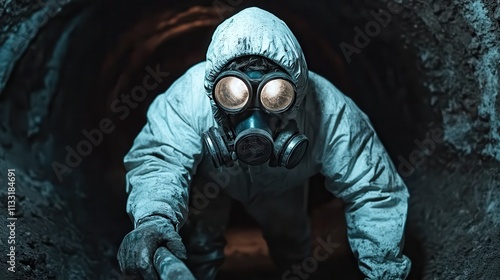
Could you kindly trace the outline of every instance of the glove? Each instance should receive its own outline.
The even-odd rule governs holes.
[[[156,251],[159,247],[164,246],[176,257],[180,259],[187,259],[186,251],[181,238],[170,221],[164,217],[156,216],[151,216],[143,219],[138,223],[137,227],[125,236],[119,248],[117,257],[121,269],[124,274],[146,279],[158,280],[158,275],[153,264],[153,257]]]

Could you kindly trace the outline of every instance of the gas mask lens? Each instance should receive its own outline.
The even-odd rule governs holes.
[[[290,107],[294,100],[295,96],[294,88],[290,82],[286,80],[282,79],[274,79],[267,82],[263,87],[261,91],[260,98],[261,103],[263,107],[269,111],[274,112],[280,112],[284,111]]]
[[[243,108],[249,100],[250,94],[249,90],[247,86],[244,81],[237,77],[231,76],[222,78],[216,85],[215,90],[215,98],[221,107],[228,111],[237,111]]]

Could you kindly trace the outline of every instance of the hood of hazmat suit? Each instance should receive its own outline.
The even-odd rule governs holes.
[[[286,70],[291,77],[297,88],[297,98],[294,109],[298,109],[307,92],[308,74],[307,64],[301,48],[297,40],[289,28],[284,22],[268,12],[257,8],[249,8],[242,11],[233,17],[223,22],[216,30],[213,35],[211,43],[208,48],[207,55],[205,77],[205,88],[210,99],[212,99],[212,92],[215,80],[225,66],[231,61],[239,57],[253,55],[262,56],[274,62]],[[274,32],[262,32],[260,31],[268,30],[271,26]]]
[[[367,117],[354,103],[325,78],[307,69],[305,58],[297,40],[285,23],[272,14],[258,8],[248,8],[225,20],[214,32],[205,61],[193,66],[152,102],[147,114],[147,123],[137,137],[124,160],[127,171],[127,211],[134,223],[143,218],[156,215],[170,219],[177,229],[183,225],[188,216],[204,208],[188,209],[190,183],[197,178],[209,178],[218,172],[217,185],[235,199],[244,203],[263,193],[278,193],[290,187],[307,181],[310,176],[321,172],[326,178],[326,189],[344,201],[350,246],[358,260],[360,270],[370,279],[405,279],[410,271],[410,260],[402,254],[404,230],[407,215],[408,191]],[[250,55],[262,56],[281,66],[293,80],[296,87],[297,99],[288,117],[296,120],[299,130],[309,138],[309,148],[299,164],[291,171],[283,167],[237,165],[231,169],[225,167],[215,168],[208,156],[202,137],[205,132],[223,121],[211,96],[216,78],[228,63],[237,58]],[[156,71],[169,71],[157,67]]]

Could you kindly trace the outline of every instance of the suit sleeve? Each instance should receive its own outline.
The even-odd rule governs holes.
[[[191,80],[187,77],[180,77],[167,91],[156,98],[148,109],[146,124],[136,138],[132,147],[124,159],[124,163],[127,170],[126,178],[127,182],[126,190],[128,194],[127,207],[127,212],[133,221],[135,226],[140,219],[154,215],[162,216],[170,219],[177,229],[184,223],[188,212],[188,204],[189,186],[197,165],[201,161],[202,153],[202,142],[199,124],[196,124],[195,117],[207,112],[204,106],[200,106],[201,102],[194,102],[195,98],[191,97],[192,91]]]
[[[345,103],[339,107],[338,114],[331,114],[326,117],[327,130],[322,163],[322,172],[325,176],[327,189],[346,203],[345,213],[348,229],[348,235],[349,243],[354,254],[357,258],[359,267],[368,279],[405,279],[410,271],[411,261],[401,253],[404,241],[404,229],[406,221],[409,194],[404,183],[396,171],[392,162],[366,116],[349,98],[344,97]]]

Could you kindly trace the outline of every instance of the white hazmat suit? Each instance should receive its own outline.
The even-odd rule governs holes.
[[[200,222],[218,204],[217,197],[227,196],[241,202],[249,212],[261,225],[275,262],[304,259],[310,253],[309,228],[305,206],[303,184],[314,174],[320,173],[326,176],[326,189],[346,203],[345,211],[350,246],[358,260],[360,269],[368,279],[405,279],[409,273],[410,261],[402,252],[404,229],[407,216],[408,191],[376,134],[367,116],[347,97],[325,78],[308,70],[303,53],[295,37],[283,21],[262,9],[248,8],[226,20],[216,29],[206,55],[206,61],[193,66],[152,103],[147,114],[147,123],[138,136],[124,161],[127,169],[127,211],[136,224],[145,217],[158,216],[168,219],[177,231],[191,218]],[[309,146],[303,158],[295,168],[271,167],[267,165],[252,166],[239,162],[233,167],[214,167],[202,140],[202,134],[214,126],[218,126],[217,111],[211,96],[215,80],[226,64],[237,58],[251,55],[264,57],[281,66],[291,76],[296,87],[297,99],[288,116],[297,122],[299,130],[309,138]],[[220,212],[219,226],[223,227],[228,214]],[[196,230],[203,231],[203,225]],[[225,242],[218,242],[220,248]]]

